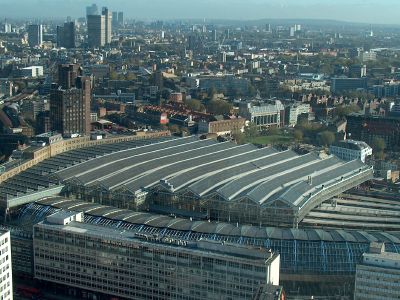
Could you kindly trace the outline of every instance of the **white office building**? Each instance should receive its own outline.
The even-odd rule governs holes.
[[[12,300],[13,298],[12,272],[11,251],[10,232],[6,231],[0,230],[0,300]]]
[[[384,244],[375,243],[371,243],[370,249],[369,253],[363,253],[362,263],[357,265],[356,270],[356,274],[354,298],[356,300],[386,300],[399,299],[400,283],[400,254],[385,252]]]
[[[29,67],[23,68],[21,70],[21,76],[23,77],[34,78],[43,76],[43,66],[33,66]]]
[[[344,160],[349,161],[358,159],[365,163],[367,157],[372,155],[372,148],[366,143],[362,141],[348,140],[340,141],[330,146],[330,153]]]
[[[286,114],[285,118],[287,125],[294,127],[297,123],[298,121],[298,117],[303,114],[309,114],[310,112],[310,104],[300,103],[296,103],[291,105],[286,108]]]
[[[240,103],[239,108],[239,115],[245,118],[256,125],[259,128],[263,128],[273,126],[280,127],[284,126],[285,108],[281,101],[277,100],[268,100],[264,101],[257,101],[242,103]]]

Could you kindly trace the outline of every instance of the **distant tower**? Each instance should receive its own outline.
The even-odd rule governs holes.
[[[29,25],[28,28],[28,42],[31,47],[37,46],[41,46],[43,42],[43,30],[42,25]]]
[[[225,37],[226,39],[230,39],[230,29],[226,29],[225,32]]]
[[[370,37],[372,37],[374,36],[373,28],[372,30],[372,25],[371,23],[370,30],[370,35],[369,33]]]
[[[112,12],[112,25],[114,28],[118,27],[118,12]]]
[[[103,47],[105,44],[105,19],[103,15],[88,15],[87,17],[88,39],[88,45],[91,47]]]
[[[220,62],[225,63],[226,63],[226,55],[227,57],[226,52],[221,52],[220,55]]]
[[[107,7],[103,7],[102,12],[103,17],[104,15],[105,29],[105,42],[106,44],[110,44],[111,43],[112,31],[112,14],[108,9]]]
[[[92,15],[98,15],[99,13],[98,8],[96,4],[92,4],[91,6],[86,7],[86,14],[87,16]]]
[[[214,29],[212,31],[212,37],[214,42],[217,41],[217,31],[218,30]]]
[[[76,34],[75,29],[75,23],[73,22],[68,22],[63,25],[65,26],[57,26],[57,45],[58,47],[71,48],[76,48],[75,39]]]
[[[122,12],[118,12],[118,24],[119,26],[123,26],[124,22],[124,13]]]

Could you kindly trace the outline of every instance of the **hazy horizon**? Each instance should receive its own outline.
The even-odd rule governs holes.
[[[241,0],[113,0],[18,0],[14,1],[6,0],[0,0],[0,18],[64,18],[68,16],[75,18],[85,16],[86,6],[96,3],[99,7],[106,6],[113,11],[123,11],[126,18],[132,18],[142,20],[169,19],[215,19],[238,20],[276,19],[310,19],[333,20],[362,23],[381,24],[400,24],[400,20],[397,16],[397,12],[400,8],[400,1],[396,0],[304,0],[249,0],[245,2]]]

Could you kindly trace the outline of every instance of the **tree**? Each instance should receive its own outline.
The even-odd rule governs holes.
[[[211,100],[213,101],[209,101],[207,105],[207,111],[215,115],[223,115],[230,114],[231,108],[232,110],[232,105],[226,101],[222,100]]]
[[[268,131],[268,135],[279,135],[280,133],[280,132],[279,128],[273,126],[269,128]]]
[[[336,115],[340,118],[341,118],[355,112],[358,112],[360,109],[361,108],[357,105],[352,104],[354,105],[344,106],[337,106],[335,109]]]
[[[217,92],[216,88],[213,86],[211,87],[210,87],[208,91],[208,95],[209,99],[210,99],[212,100]]]
[[[293,134],[294,138],[297,142],[300,142],[303,138],[303,132],[301,130],[297,129],[295,129]]]
[[[384,139],[379,137],[374,137],[372,140],[372,147],[374,150],[375,151],[379,152],[384,151],[385,147],[386,147]]]
[[[118,75],[117,72],[113,71],[111,71],[110,74],[110,80],[117,80],[118,79]]]
[[[333,132],[329,131],[324,131],[322,132],[321,132],[319,136],[320,136],[320,140],[322,144],[322,145],[327,146],[331,145],[335,140],[335,134]]]
[[[174,124],[170,124],[168,127],[169,129],[172,133],[176,133],[180,132],[179,126],[178,126]]]
[[[233,139],[235,140],[237,144],[241,145],[245,143],[246,142],[246,138],[245,134],[241,132],[237,132],[237,133],[232,134]]]
[[[372,140],[372,147],[375,153],[375,156],[380,159],[383,159],[384,157],[384,151],[386,147],[384,139],[379,137],[374,137]]]
[[[205,107],[204,106],[199,100],[195,99],[189,99],[185,101],[185,105],[190,109],[193,111],[203,111]]]
[[[257,93],[257,91],[255,87],[251,84],[249,84],[248,88],[248,92],[249,96],[255,96]]]
[[[252,122],[251,121],[247,127],[245,127],[245,135],[247,138],[251,138],[256,137],[259,135],[259,132],[256,124]]]
[[[130,72],[128,72],[126,76],[126,80],[127,80],[131,81],[136,79],[136,75],[134,73]]]

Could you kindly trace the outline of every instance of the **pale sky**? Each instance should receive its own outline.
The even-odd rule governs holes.
[[[97,0],[0,0],[0,18],[15,17],[62,18],[67,16],[80,17],[85,15],[85,7],[95,2],[99,7],[108,6],[111,11],[124,11],[126,18],[131,18],[143,20],[168,19],[189,19],[193,18],[244,20],[266,19],[270,18],[279,19],[321,19],[340,20],[354,22],[385,24],[400,24],[399,12],[400,8],[400,0]]]

